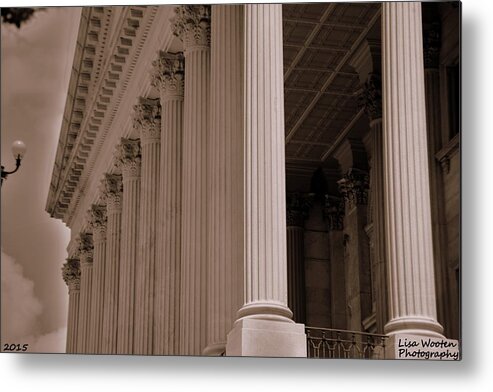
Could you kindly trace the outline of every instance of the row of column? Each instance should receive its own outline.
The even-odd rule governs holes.
[[[80,233],[80,288],[77,351],[85,353],[98,346],[105,352],[152,354],[209,354],[306,356],[306,341],[303,325],[291,322],[292,312],[288,307],[283,92],[282,5],[249,4],[241,6],[213,6],[212,43],[210,33],[210,8],[206,6],[178,6],[172,31],[184,41],[184,56],[162,54],[158,60],[160,100],[142,99],[136,109],[134,125],[140,132],[140,152],[135,141],[122,141],[120,158],[122,177],[108,176],[106,194],[106,245],[102,231],[94,230],[96,243],[92,244],[93,234]],[[390,3],[383,5],[383,144],[384,192],[390,292],[390,321],[386,326],[387,332],[406,331],[439,334],[440,326],[436,323],[426,158],[426,126],[424,122],[422,55],[420,48],[420,4]],[[395,45],[403,35],[410,37],[410,45]],[[100,299],[102,281],[104,285],[102,306]],[[412,103],[412,111],[401,101]],[[104,254],[104,268],[98,265]]]

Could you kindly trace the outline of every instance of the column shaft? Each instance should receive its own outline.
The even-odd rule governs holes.
[[[160,148],[160,124],[157,120],[160,116],[157,102],[145,102],[144,122],[141,126],[141,141],[142,155],[141,178],[139,248],[136,276],[136,295],[135,322],[135,342],[134,353],[149,355],[153,353],[153,338],[154,304],[155,292],[154,287],[157,240],[157,212],[159,185]]]
[[[282,27],[282,4],[248,4],[244,6],[244,103],[243,170],[237,174],[244,182],[244,267],[244,291],[243,306],[239,311],[233,329],[228,335],[226,355],[257,356],[306,356],[306,337],[303,324],[294,324],[291,318],[292,314],[287,305],[287,270],[285,164]]]
[[[157,80],[161,95],[161,102],[163,117],[161,121],[161,149],[160,186],[158,209],[158,240],[155,286],[156,291],[154,332],[155,340],[155,354],[162,355],[179,355],[180,305],[180,273],[181,251],[181,228],[182,166],[183,107],[183,54],[160,53],[156,66],[158,71]]]
[[[106,221],[103,225],[93,224],[94,242],[93,277],[91,307],[91,327],[90,342],[89,344],[91,353],[102,353],[103,341],[103,325],[105,289],[105,271],[106,249]],[[100,207],[106,209],[105,205]]]
[[[116,188],[110,190],[107,195],[107,238],[104,289],[104,311],[103,324],[102,345],[103,353],[110,354],[117,354],[117,348],[118,303],[119,289],[120,256],[121,224],[121,176],[112,175],[112,181],[114,181],[111,186]]]
[[[242,67],[243,7],[236,5],[212,5],[211,44],[211,123],[209,149],[210,177],[208,191],[210,211],[208,223],[209,240],[208,267],[208,323],[207,346],[204,352],[209,355],[219,355],[225,352],[227,334],[231,329],[236,317],[236,313],[242,304],[243,236],[243,187],[241,174],[243,157],[242,126],[243,122]]]
[[[77,351],[78,322],[79,307],[80,293],[79,289],[73,289],[69,291],[69,314],[68,321],[67,334],[66,353],[76,353]]]
[[[304,241],[304,228],[297,226],[287,226],[287,261],[288,269],[287,273],[288,279],[288,305],[293,313],[293,318],[294,322],[305,323],[305,284]]]
[[[181,6],[176,9],[178,16],[175,26],[175,33],[184,41],[185,69],[184,115],[183,144],[182,211],[181,281],[180,328],[180,353],[186,355],[200,355],[205,347],[207,334],[207,232],[208,206],[207,202],[208,160],[207,154],[209,139],[210,63],[210,43],[209,6]]]
[[[415,334],[441,337],[442,328],[436,319],[436,305],[430,203],[427,139],[426,129],[421,11],[421,3],[382,3],[383,73],[383,149],[385,180],[385,220],[389,282],[390,321],[385,325],[385,331],[390,334],[406,332]]]
[[[118,316],[117,341],[117,354],[134,354],[134,325],[136,321],[134,316],[136,303],[135,290],[136,267],[138,258],[138,241],[140,206],[140,146],[138,140],[131,140],[123,139],[120,147],[121,151],[122,179],[123,185],[121,227],[121,255],[119,277]]]
[[[81,278],[80,299],[80,303],[78,321],[78,327],[77,350],[78,353],[90,353],[89,340],[90,330],[91,308],[92,278],[92,274],[93,270],[92,261],[88,256],[81,256]]]

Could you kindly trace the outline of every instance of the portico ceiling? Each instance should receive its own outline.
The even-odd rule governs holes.
[[[359,76],[348,63],[359,45],[379,18],[380,7],[378,3],[327,3],[323,4],[283,4],[285,109],[286,159],[287,163],[314,165],[322,164],[329,156],[338,143],[363,113],[358,104],[358,95],[360,87]]]

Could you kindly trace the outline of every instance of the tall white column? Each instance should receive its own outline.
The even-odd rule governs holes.
[[[180,339],[180,353],[186,355],[200,355],[206,344],[207,316],[207,227],[208,212],[207,193],[208,171],[208,159],[207,155],[209,132],[210,68],[210,6],[185,5],[176,8],[176,17],[173,24],[174,34],[183,41],[185,61],[185,89],[184,106],[182,199],[181,270]]]
[[[67,329],[66,352],[69,353],[77,353],[78,318],[80,293],[80,276],[81,276],[79,259],[69,258],[63,266],[62,269],[62,275],[64,280],[68,287],[69,293],[69,303],[68,312]]]
[[[161,121],[161,147],[160,186],[158,208],[158,242],[155,281],[155,290],[156,294],[154,316],[154,334],[155,338],[154,347],[154,354],[161,355],[179,355],[180,303],[180,274],[181,248],[182,148],[183,123],[184,79],[184,59],[181,53],[176,54],[160,52],[158,58],[154,63],[155,71],[153,83],[159,90],[163,117]]]
[[[159,185],[161,112],[158,100],[140,98],[139,104],[135,106],[135,125],[140,131],[142,163],[141,167],[140,220],[138,258],[136,277],[136,293],[134,353],[148,355],[153,354],[153,333],[154,311],[154,284],[157,243],[157,212]]]
[[[92,205],[91,207],[89,219],[93,232],[94,251],[93,266],[93,279],[91,299],[91,328],[89,348],[91,353],[102,353],[103,339],[103,316],[105,311],[104,304],[106,249],[106,205]]]
[[[207,345],[204,351],[204,355],[222,355],[225,351],[227,335],[236,319],[236,313],[242,304],[243,236],[243,218],[242,214],[243,194],[242,176],[238,176],[242,168],[242,148],[243,98],[242,59],[243,7],[236,5],[213,5],[212,9],[211,22],[211,121],[209,151],[209,185],[207,189],[210,209],[208,224],[209,240],[208,259],[208,304]]]
[[[382,3],[383,93],[383,135],[385,219],[389,284],[390,320],[385,327],[385,333],[392,335],[402,333],[435,337],[441,337],[442,327],[437,321],[430,205],[424,78],[421,12],[421,3],[403,2]]]
[[[123,139],[118,147],[120,167],[122,172],[123,193],[122,197],[121,254],[119,277],[118,314],[117,343],[117,354],[134,354],[134,348],[135,300],[135,284],[137,263],[139,259],[138,252],[138,243],[140,208],[141,159],[140,154],[140,143],[138,139]]]
[[[244,4],[244,72],[243,76],[244,94],[244,169],[240,174],[244,182],[244,266],[244,292],[243,305],[237,314],[237,320],[227,339],[226,354],[244,356],[306,356],[306,337],[303,324],[296,324],[291,320],[292,314],[287,305],[286,213],[283,73],[282,4]]]
[[[81,233],[79,239],[79,252],[81,272],[80,291],[80,296],[78,324],[77,353],[89,353],[89,343],[90,326],[91,312],[92,277],[93,263],[93,248],[92,233]]]
[[[118,301],[119,291],[120,253],[122,202],[122,176],[118,174],[105,174],[104,187],[106,201],[107,215],[107,232],[106,255],[104,285],[104,311],[102,341],[102,353],[109,354],[117,354],[117,348]]]

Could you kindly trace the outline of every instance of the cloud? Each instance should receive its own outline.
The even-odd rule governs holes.
[[[22,266],[17,263],[12,257],[6,254],[1,250],[1,335],[2,351],[5,344],[29,344],[29,352],[65,352],[66,328],[61,328],[46,334],[41,333],[39,325],[39,318],[43,311],[43,307],[39,299],[35,296],[34,289],[34,283],[24,276]]]

